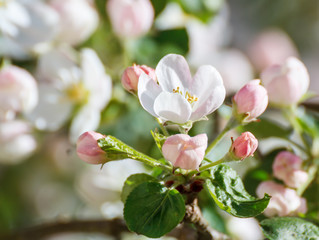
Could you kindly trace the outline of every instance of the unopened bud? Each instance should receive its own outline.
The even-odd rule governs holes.
[[[84,161],[91,164],[102,164],[106,162],[106,158],[105,153],[99,146],[97,141],[100,139],[105,137],[105,136],[99,133],[92,131],[91,131],[83,133],[78,139],[77,144],[77,155]]]
[[[133,65],[133,66],[126,68],[127,69],[123,72],[121,80],[123,86],[127,91],[132,92],[137,92],[138,82],[140,75],[143,73],[147,74],[150,77],[155,80],[156,80],[155,70],[145,65],[139,66],[141,65]]]
[[[258,141],[252,133],[248,132],[244,132],[233,142],[230,150],[232,155],[237,159],[242,160],[251,156],[253,156],[253,155],[256,150],[258,146]]]
[[[260,80],[252,80],[237,92],[233,99],[235,104],[235,114],[239,115],[241,120],[245,122],[249,122],[256,119],[258,117],[266,110],[268,103],[268,97],[266,89],[260,85]]]

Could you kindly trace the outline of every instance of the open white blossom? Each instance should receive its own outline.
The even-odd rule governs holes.
[[[140,102],[144,109],[154,116],[164,121],[169,121],[180,124],[183,124],[189,121],[196,121],[215,111],[223,102],[225,98],[225,90],[221,76],[215,68],[209,65],[200,66],[193,78],[191,75],[188,64],[183,56],[174,54],[169,54],[160,60],[156,68],[156,75],[158,83],[147,75],[143,74],[140,76],[138,86],[138,95]]]
[[[105,72],[104,66],[94,51],[90,49],[82,49],[80,56],[80,64],[77,64],[72,55],[60,50],[53,50],[42,56],[39,61],[38,68],[38,78],[40,82],[39,87],[39,103],[35,110],[28,116],[34,123],[37,128],[43,130],[49,130],[54,131],[60,128],[71,116],[76,107],[75,115],[71,123],[70,130],[70,138],[72,142],[75,142],[80,134],[87,131],[96,129],[99,125],[101,112],[109,101],[111,97],[111,93],[112,85],[110,77]]]

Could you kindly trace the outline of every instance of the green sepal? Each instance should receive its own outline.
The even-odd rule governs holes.
[[[266,208],[269,202],[270,198],[267,194],[262,199],[258,199],[250,195],[245,189],[242,181],[235,171],[228,166],[223,164],[219,164],[211,169],[211,178],[208,178],[205,185],[212,198],[213,198],[218,206],[223,210],[234,216],[239,217],[253,217],[258,215],[262,213]]]
[[[157,182],[144,182],[137,186],[129,195],[126,200],[124,210],[124,217],[129,230],[152,238],[159,238],[172,230],[183,220],[185,213],[185,203],[181,194],[175,189],[169,189]]]
[[[153,132],[151,129],[151,133],[156,144],[160,151],[162,151],[162,147],[165,142],[167,138],[167,137],[157,132]]]

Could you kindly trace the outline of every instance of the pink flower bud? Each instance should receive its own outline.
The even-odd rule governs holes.
[[[152,5],[149,0],[109,0],[107,3],[107,11],[109,15],[114,32],[118,35],[124,37],[138,37],[148,32],[153,23],[154,15],[154,10]]]
[[[200,134],[194,137],[190,137],[189,135],[183,134],[178,134],[168,137],[162,147],[163,156],[175,166],[173,167],[179,167],[188,170],[193,170],[198,169],[204,157],[207,146],[207,134]]]
[[[245,123],[253,120],[260,116],[266,109],[268,104],[268,97],[266,89],[262,86],[260,84],[260,80],[252,80],[238,91],[234,97],[234,102],[236,105],[237,113],[241,115],[242,114],[247,115],[244,119]]]
[[[281,151],[276,157],[272,167],[273,169],[274,176],[279,179],[283,181],[288,187],[297,188],[307,181],[308,177],[308,173],[305,171],[301,170],[302,159],[290,152],[286,151]]]
[[[138,87],[138,81],[141,74],[144,73],[151,77],[152,79],[156,80],[155,70],[145,65],[139,66],[141,65],[133,65],[133,66],[126,68],[127,69],[123,72],[121,80],[122,82],[123,87],[128,91],[132,92],[136,92]]]
[[[307,210],[305,199],[298,196],[295,190],[287,188],[283,186],[272,181],[265,181],[260,184],[257,188],[256,192],[258,197],[263,197],[265,193],[269,194],[271,197],[270,201],[264,213],[266,216],[271,217],[278,215],[279,216],[288,216],[295,215],[298,213],[305,213]]]
[[[263,84],[267,90],[269,97],[269,101],[277,105],[285,106],[294,104],[298,103],[303,95],[307,92],[310,82],[309,75],[305,66],[301,61],[294,57],[290,57],[281,65],[275,65],[271,66],[264,70],[261,74],[261,79]]]
[[[32,75],[25,70],[21,68],[14,66],[6,66],[0,70],[0,119],[4,119],[8,120],[13,118],[17,112],[28,112],[32,110],[36,105],[38,101],[38,91],[36,82]]]
[[[99,133],[92,131],[91,131],[83,133],[78,139],[77,144],[77,155],[84,161],[91,164],[102,164],[106,162],[105,152],[98,146],[97,140],[98,140],[105,137],[105,136]]]
[[[231,150],[230,150],[236,158],[242,160],[253,155],[256,150],[258,146],[258,141],[252,133],[248,132],[244,132],[232,143]]]

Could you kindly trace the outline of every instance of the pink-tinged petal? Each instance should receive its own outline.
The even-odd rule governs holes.
[[[156,117],[158,117],[158,116],[154,111],[154,102],[158,95],[162,92],[162,88],[150,77],[144,73],[142,73],[139,78],[138,87],[138,96],[141,104],[144,109],[152,115]]]
[[[201,134],[194,137],[191,137],[185,134],[179,134],[168,137],[163,145],[162,149],[163,155],[165,159],[171,162],[175,167],[179,167],[188,170],[193,170],[198,169],[204,157],[207,146],[207,134]]]
[[[248,132],[244,132],[237,138],[236,139],[233,143],[230,150],[235,158],[238,159],[242,160],[253,155],[256,150],[258,146],[258,141],[252,133]]]
[[[98,146],[97,140],[105,137],[105,136],[99,133],[92,131],[91,131],[83,133],[78,139],[77,142],[77,154],[82,160],[91,164],[101,164],[105,162],[106,160],[105,156],[105,152]]]
[[[190,72],[189,67],[184,57],[180,55],[173,54],[169,54],[162,58],[158,64],[156,68],[156,75],[160,86],[166,91],[171,92],[178,87],[185,94],[184,90],[189,88],[192,81],[192,77]]]
[[[172,121],[172,122],[181,124],[186,123],[189,119],[191,115],[192,110],[190,105],[184,97],[177,93],[161,92],[155,100],[154,105],[154,110],[155,114],[161,118],[166,121]]]
[[[222,78],[218,71],[213,67],[209,65],[205,65],[200,67],[194,76],[194,78],[189,88],[191,94],[198,98],[193,107],[193,112],[190,120],[196,120],[211,113],[221,106],[224,101],[226,93]]]

